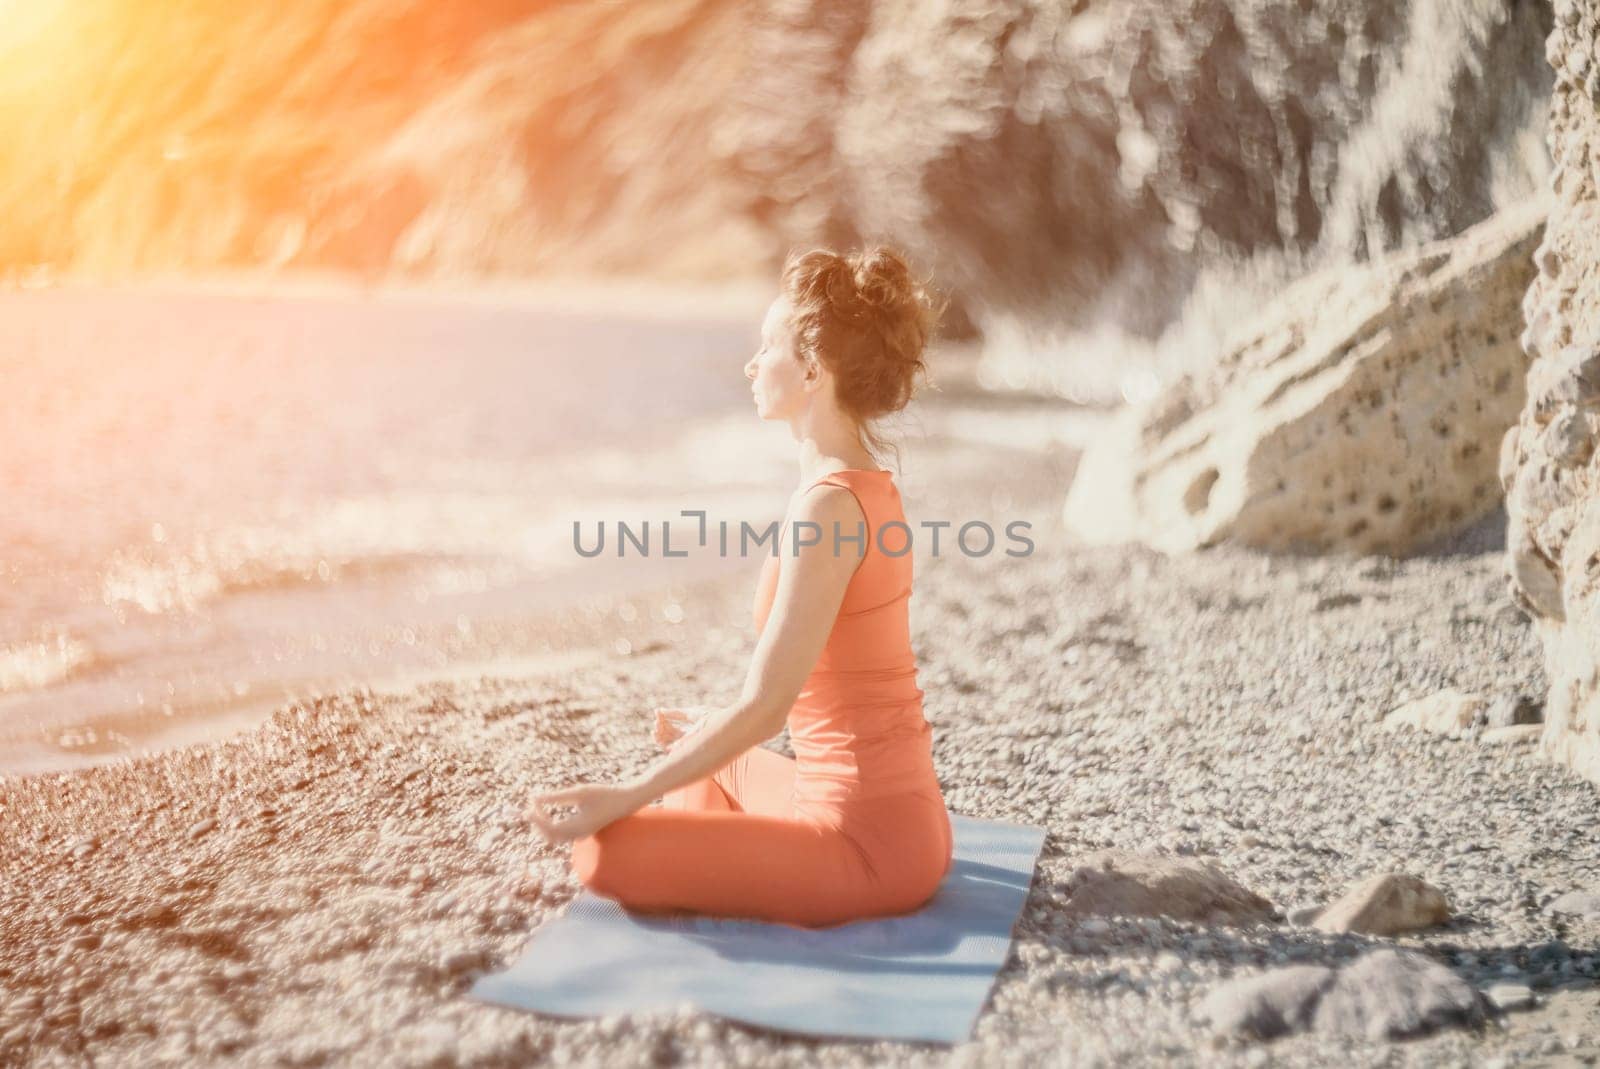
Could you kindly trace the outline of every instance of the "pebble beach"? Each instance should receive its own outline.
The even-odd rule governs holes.
[[[0,1064],[476,1065],[570,1064],[1579,1065],[1600,1058],[1600,918],[1560,912],[1552,903],[1600,884],[1599,796],[1591,784],[1540,758],[1532,745],[1386,729],[1381,718],[1402,703],[1450,688],[1494,698],[1544,693],[1539,641],[1503,592],[1503,513],[1433,551],[1409,558],[1276,556],[1225,546],[1185,557],[1068,542],[1056,519],[1077,451],[940,444],[937,432],[915,457],[907,515],[930,515],[1003,485],[1010,508],[1037,518],[1029,557],[919,557],[911,620],[941,783],[956,813],[1043,825],[1049,834],[1011,950],[970,1042],[952,1048],[785,1037],[692,1012],[572,1022],[490,1007],[464,997],[473,977],[509,965],[533,930],[576,894],[563,848],[543,844],[520,819],[526,798],[546,788],[633,773],[654,758],[649,709],[662,704],[727,700],[738,691],[752,646],[753,568],[692,586],[679,621],[568,609],[565,658],[536,670],[477,673],[383,694],[359,688],[280,708],[262,727],[229,739],[76,771],[0,779]],[[1526,989],[1527,998],[1478,1025],[1400,1042],[1309,1033],[1262,1044],[1221,1036],[1205,1019],[1205,998],[1222,983],[1288,965],[1342,966],[1386,946],[1420,953],[1478,988]],[[1271,905],[1257,920],[1225,923],[1087,911],[1077,891],[1084,859],[1108,849],[1212,866]],[[1408,872],[1445,893],[1452,918],[1424,931],[1384,938],[1309,928],[1303,914],[1384,871]]]
[[[1299,4],[1254,0],[871,4],[286,4],[251,17],[113,0],[97,5],[18,5],[0,29],[0,142],[29,146],[0,167],[0,369],[0,1067],[990,1066],[1575,1069],[1600,1055],[1600,0]],[[916,548],[911,627],[939,782],[955,814],[1041,828],[1044,842],[1008,951],[969,1036],[952,1046],[779,1034],[682,1004],[592,1020],[540,1016],[474,1000],[474,982],[508,969],[580,893],[565,844],[545,843],[523,815],[540,792],[634,776],[656,759],[653,710],[734,702],[750,665],[759,552],[671,552],[687,519],[763,529],[796,486],[795,440],[745,374],[791,253],[883,242],[904,255],[944,309],[926,352],[932,386],[882,428]],[[826,347],[885,340],[864,398],[921,348],[890,315],[891,276],[857,266],[853,300],[826,274]],[[962,536],[975,520],[999,537],[975,554]],[[625,560],[623,525],[643,523],[642,555]],[[797,985],[744,982],[741,990],[796,998]]]

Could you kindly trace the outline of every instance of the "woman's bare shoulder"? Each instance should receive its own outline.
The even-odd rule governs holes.
[[[797,520],[806,520],[814,522],[828,522],[836,520],[843,522],[864,521],[865,514],[854,492],[845,487],[829,483],[816,483],[797,492],[793,514]]]

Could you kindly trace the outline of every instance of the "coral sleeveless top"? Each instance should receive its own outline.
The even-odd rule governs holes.
[[[923,691],[917,686],[917,666],[910,642],[909,607],[913,576],[912,537],[891,472],[881,470],[849,469],[825,475],[812,484],[840,486],[853,492],[867,520],[863,529],[839,525],[838,552],[860,558],[825,646],[789,714],[788,727],[797,762],[796,801],[835,802],[920,791],[939,792],[931,754],[931,728],[923,713]],[[786,517],[776,554],[764,561],[756,592],[754,617],[757,634],[763,630],[772,607],[782,561],[793,557],[793,530]],[[834,546],[833,532],[823,530],[818,548]]]

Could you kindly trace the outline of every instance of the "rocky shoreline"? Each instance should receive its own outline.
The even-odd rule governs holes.
[[[472,977],[510,962],[533,929],[575,893],[562,850],[540,844],[519,821],[521,801],[540,788],[631,771],[652,759],[647,710],[657,703],[732,694],[748,662],[750,584],[743,575],[693,589],[681,624],[639,624],[624,655],[609,645],[563,673],[436,682],[399,696],[352,692],[281,711],[263,728],[234,740],[80,772],[0,781],[0,1063],[504,1065],[552,1062],[746,1064],[990,1063],[1328,1065],[1588,1064],[1600,1055],[1600,916],[1570,911],[1574,893],[1600,891],[1600,793],[1525,745],[1384,728],[1390,710],[1448,688],[1492,699],[1545,693],[1539,641],[1504,592],[1500,517],[1420,557],[1281,557],[1227,546],[1177,559],[1142,548],[1081,547],[1041,529],[1033,557],[920,559],[913,623],[941,780],[956,811],[1046,825],[1049,835],[1009,960],[971,1041],[946,1054],[920,1046],[788,1039],[693,1014],[567,1022],[482,1006],[463,997]],[[1515,1009],[1484,1008],[1483,1023],[1400,1042],[1316,1030],[1267,1043],[1220,1029],[1213,996],[1229,983],[1287,966],[1355,967],[1372,950],[1411,952]],[[1128,916],[1131,899],[1086,894],[1106,850],[1155,866],[1211,868],[1268,904],[1258,918]],[[1407,873],[1442,892],[1450,919],[1393,937],[1325,930],[1306,921],[1354,886],[1388,870]],[[1056,501],[1076,456],[1022,451],[990,459],[1017,503]],[[995,485],[992,476],[937,484],[947,501]]]

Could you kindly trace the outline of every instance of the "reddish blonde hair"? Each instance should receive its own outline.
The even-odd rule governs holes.
[[[871,421],[903,409],[914,394],[916,375],[928,376],[924,353],[940,314],[925,284],[914,279],[904,256],[889,247],[880,245],[848,256],[821,249],[791,252],[784,263],[781,288],[790,305],[790,320],[800,357],[817,360],[834,375],[836,395],[842,409],[859,424],[866,447],[880,457],[887,443],[870,425]]]

